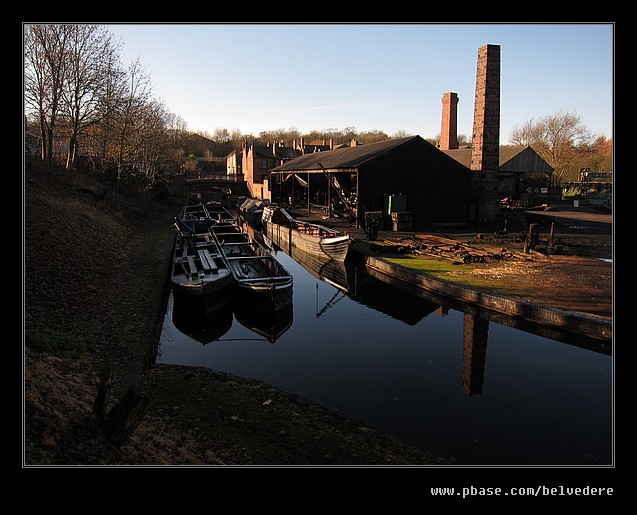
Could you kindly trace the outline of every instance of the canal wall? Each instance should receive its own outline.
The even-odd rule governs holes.
[[[362,260],[366,266],[387,277],[458,301],[537,324],[609,342],[612,341],[612,320],[576,312],[564,310],[508,297],[488,293],[464,287],[451,282],[425,275],[417,271],[375,257],[360,254]]]

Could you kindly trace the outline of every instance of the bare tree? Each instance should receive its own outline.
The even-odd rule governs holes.
[[[229,131],[225,128],[219,127],[215,127],[214,131],[210,139],[217,142],[222,142],[229,141],[230,139],[230,135]]]
[[[48,161],[49,169],[53,167],[54,135],[62,106],[62,95],[67,72],[67,43],[72,25],[54,25],[41,24],[25,26],[24,42],[25,53],[24,57],[25,73],[24,81],[26,106],[36,113],[39,121],[42,145],[42,159]]]
[[[469,137],[465,134],[458,134],[457,138],[459,146],[466,146],[471,144],[471,138]]]
[[[167,123],[167,128],[168,132],[172,137],[176,142],[182,134],[186,132],[187,128],[187,124],[183,118],[173,113],[168,113],[166,117]]]
[[[410,136],[414,134],[408,132],[408,131],[401,129],[394,133],[392,136],[393,139],[398,139]]]
[[[154,100],[145,103],[136,114],[136,122],[135,131],[128,140],[127,144],[130,149],[128,157],[128,164],[134,173],[142,177],[146,186],[152,187],[161,171],[170,168],[179,170],[180,150],[173,144],[171,135],[168,130],[168,121],[173,115],[169,113],[161,102]]]
[[[90,148],[91,155],[97,156],[103,165],[113,160],[113,148],[117,147],[119,141],[118,136],[117,115],[123,107],[123,102],[126,97],[127,87],[127,71],[122,67],[118,53],[114,52],[107,57],[105,64],[106,79],[103,93],[100,97],[97,109],[97,119],[102,121],[85,135],[85,150],[89,150],[89,145],[93,144]]]
[[[129,140],[138,141],[140,136],[144,131],[144,125],[145,119],[142,115],[151,98],[151,84],[141,65],[139,57],[129,65],[127,76],[127,85],[125,96],[122,100],[122,107],[118,113],[118,129],[119,133],[117,153],[117,183],[118,185],[127,161],[134,161],[136,156],[133,150],[136,146],[129,144]],[[127,151],[132,151],[131,155],[127,155]]]
[[[78,142],[81,135],[89,127],[102,121],[102,116],[106,114],[100,109],[103,105],[101,100],[105,95],[109,84],[108,77],[108,70],[113,59],[114,49],[111,36],[106,28],[96,25],[86,25],[80,24],[70,26],[68,42],[67,59],[68,72],[64,87],[62,88],[69,129],[68,151],[66,166],[67,170],[74,169],[78,150]]]
[[[515,127],[509,140],[512,144],[530,145],[555,171],[555,182],[559,184],[568,168],[578,159],[582,157],[586,146],[590,144],[592,137],[589,131],[583,124],[577,114],[573,112],[560,112],[544,117],[538,120],[530,119],[520,128]]]

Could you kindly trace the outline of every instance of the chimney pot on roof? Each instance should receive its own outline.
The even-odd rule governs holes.
[[[350,146],[353,147],[357,146],[358,144],[357,140],[353,138],[352,140],[351,138]]]

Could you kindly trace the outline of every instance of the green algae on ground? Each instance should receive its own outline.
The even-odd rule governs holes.
[[[363,255],[385,260],[390,263],[420,272],[430,277],[463,286],[506,295],[526,295],[526,290],[523,285],[514,281],[496,281],[493,276],[486,274],[475,274],[476,269],[486,269],[490,265],[484,264],[468,264],[455,262],[450,260],[433,258],[420,255],[401,253],[379,253],[372,250],[370,242],[365,240],[357,240],[351,248]]]

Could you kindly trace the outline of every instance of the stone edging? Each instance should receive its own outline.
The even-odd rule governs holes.
[[[434,278],[403,266],[370,256],[364,255],[363,259],[366,266],[398,280],[434,293],[446,296],[459,301],[510,316],[564,331],[575,333],[610,342],[612,338],[612,320],[537,304],[504,296],[500,296],[464,287],[445,280]]]

